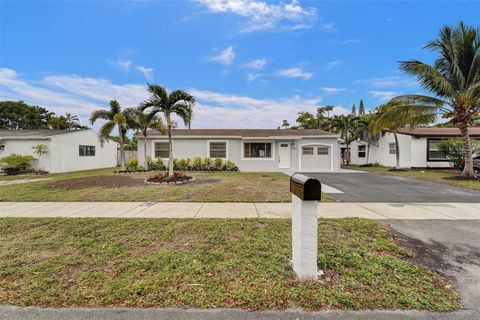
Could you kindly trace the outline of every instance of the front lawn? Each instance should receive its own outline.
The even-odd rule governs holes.
[[[51,174],[39,176],[30,176],[31,179],[40,178],[51,178],[50,180],[21,184],[0,186],[0,201],[156,201],[195,202],[288,202],[292,200],[289,190],[289,177],[281,173],[214,172],[210,173],[187,173],[195,177],[194,181],[184,185],[145,185],[143,181],[154,173],[113,174],[114,168],[104,169],[58,174]],[[333,197],[324,194],[322,202],[332,201]],[[0,179],[11,180],[11,177],[1,177]]]
[[[464,179],[460,177],[460,171],[453,169],[411,169],[404,171],[388,171],[392,168],[379,166],[373,167],[364,167],[356,165],[345,165],[341,168],[365,171],[386,174],[409,177],[417,179],[460,187],[476,190],[480,190],[480,179]]]
[[[296,280],[289,265],[291,236],[290,220],[264,219],[223,220],[211,219],[114,219],[2,218],[0,222],[0,305],[59,307],[174,307],[270,309],[302,308],[312,310],[331,308],[346,309],[413,309],[446,311],[460,309],[459,296],[443,277],[409,261],[415,254],[395,243],[385,226],[371,220],[351,218],[345,219],[320,219],[318,265],[327,274],[318,282],[303,282]]]

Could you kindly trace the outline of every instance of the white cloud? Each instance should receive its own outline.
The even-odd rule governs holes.
[[[147,68],[142,66],[138,66],[140,67],[135,68],[142,73],[148,81],[152,81],[153,79],[153,75],[154,69],[152,68]]]
[[[400,94],[400,92],[392,91],[384,91],[374,90],[369,92],[373,97],[377,98],[379,102],[386,102],[398,95]]]
[[[250,61],[245,64],[245,67],[253,69],[261,70],[267,64],[267,60],[264,58],[260,58],[262,59],[257,59]]]
[[[355,38],[350,38],[352,39],[348,39],[340,41],[339,44],[344,45],[354,44],[362,42],[361,41],[361,39]]]
[[[327,70],[328,71],[343,64],[343,61],[339,59],[335,59],[328,62],[323,65],[323,69]]]
[[[388,76],[384,77],[380,77],[360,80],[356,81],[356,83],[364,83],[370,86],[378,88],[393,87],[405,87],[414,88],[418,87],[418,84],[414,80],[402,78],[398,76]]]
[[[335,93],[342,92],[346,91],[346,88],[327,87],[321,87],[320,89],[326,93],[330,93],[331,94]]]
[[[277,31],[287,30],[310,29],[317,18],[316,8],[312,7],[302,7],[297,0],[293,0],[289,3],[270,4],[269,2],[254,0],[195,0],[199,3],[207,7],[208,10],[213,13],[230,13],[241,17],[246,20],[242,32],[250,32],[262,30],[273,29]]]
[[[296,67],[294,68],[285,69],[277,71],[276,75],[279,76],[287,77],[292,78],[302,78],[306,80],[310,79],[314,74],[313,72],[307,72],[302,70],[301,68]]]
[[[32,80],[22,79],[13,69],[0,68],[0,99],[9,100],[23,100],[28,103],[39,105],[57,113],[70,112],[78,116],[83,124],[88,124],[88,118],[91,112],[100,108],[108,108],[108,102],[112,99],[117,99],[123,108],[137,105],[149,96],[144,84],[117,84],[105,79],[82,77],[75,75],[62,75],[48,76],[39,80]],[[284,118],[293,123],[299,111],[307,111],[314,112],[322,101],[322,97],[304,98],[298,96],[270,99],[266,98],[261,99],[231,94],[226,94],[204,90],[193,89],[188,91],[197,98],[198,103],[195,107],[192,128],[276,128]],[[336,107],[334,114],[347,113],[345,109]],[[94,128],[98,129],[100,124],[96,124]]]
[[[261,74],[257,73],[248,73],[247,76],[247,80],[250,81],[250,82],[255,80],[261,76]]]
[[[113,61],[109,59],[106,60],[109,65],[113,67],[118,68],[126,72],[129,70],[132,64],[132,61],[127,59],[120,59],[116,61]]]
[[[209,58],[210,61],[218,62],[218,63],[226,65],[230,65],[233,60],[235,55],[234,50],[232,46],[230,46],[225,49],[219,52],[220,53],[216,55]]]

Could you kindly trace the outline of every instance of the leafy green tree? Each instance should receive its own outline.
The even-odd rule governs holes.
[[[330,112],[335,108],[332,106],[325,106],[317,108],[317,112],[315,116],[308,112],[299,112],[296,121],[299,125],[298,127],[304,129],[320,129],[325,131],[329,131],[331,126],[331,121]]]
[[[359,105],[359,111],[358,115],[360,116],[365,115],[365,109],[363,99],[361,99]]]
[[[351,113],[351,115],[356,116],[357,116],[356,109],[356,107],[355,102],[352,106]]]
[[[367,146],[366,159],[367,163],[369,163],[369,157],[371,145],[378,141],[379,135],[372,131],[372,126],[374,114],[372,113],[368,113],[359,116],[356,124],[359,137],[362,141],[367,142]]]
[[[176,90],[170,93],[162,86],[154,84],[148,84],[148,90],[151,94],[150,98],[142,103],[139,108],[143,111],[150,110],[154,114],[161,113],[165,117],[167,128],[169,143],[169,159],[168,164],[169,176],[173,176],[173,159],[172,136],[172,130],[174,123],[172,119],[172,115],[177,115],[184,123],[189,128],[193,114],[193,107],[195,103],[195,98],[187,92],[180,90]]]
[[[48,128],[48,122],[54,115],[54,113],[49,111],[44,108],[37,106],[31,106],[21,101],[0,101],[0,129],[20,130]]]
[[[283,120],[282,125],[282,126],[284,129],[288,129],[290,127],[290,123],[286,120]]]
[[[451,164],[453,166],[460,169],[462,165],[462,161],[464,158],[465,151],[463,142],[461,138],[448,138],[450,139],[445,139],[441,141],[439,145],[440,149],[444,151],[448,160]],[[473,154],[480,153],[480,142],[473,140],[472,143],[472,150]]]
[[[378,107],[372,122],[371,126],[373,134],[381,134],[385,131],[391,132],[394,136],[396,148],[396,169],[400,169],[400,150],[398,137],[397,133],[398,129],[408,127],[413,128],[418,126],[430,124],[436,122],[436,114],[431,112],[431,109],[427,108],[412,108],[408,105],[400,104],[394,101],[391,101],[386,104]]]
[[[358,129],[358,117],[351,114],[348,115],[335,115],[332,119],[331,124],[331,128],[335,133],[340,134],[341,139],[344,140],[346,147],[346,153],[344,156],[348,165],[350,162],[350,144],[358,138],[360,133]]]
[[[428,43],[425,48],[440,54],[432,65],[415,60],[400,61],[400,69],[407,73],[416,77],[422,87],[432,93],[435,96],[415,95],[405,95],[394,98],[394,102],[404,107],[409,106],[413,108],[430,109],[432,113],[439,114],[460,129],[465,152],[465,165],[462,176],[474,177],[472,154],[472,145],[469,133],[469,128],[478,116],[480,112],[480,34],[479,30],[473,27],[466,26],[463,22],[459,22],[458,27],[444,26],[440,29],[438,38]]]
[[[110,110],[102,109],[93,111],[90,117],[90,121],[92,125],[98,120],[101,119],[106,121],[100,129],[100,135],[103,140],[109,139],[110,136],[114,128],[117,127],[118,131],[119,142],[120,150],[120,158],[121,170],[125,170],[125,154],[124,143],[128,127],[133,125],[133,121],[129,116],[127,119],[128,113],[127,115],[122,112],[120,105],[116,100],[110,100]]]

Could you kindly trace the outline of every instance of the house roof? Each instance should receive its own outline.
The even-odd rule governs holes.
[[[66,134],[82,131],[87,131],[85,130],[68,130],[46,129],[42,129],[38,130],[0,130],[0,139],[46,139],[51,136],[57,135]]]
[[[244,138],[281,137],[306,137],[333,136],[337,136],[336,134],[317,129],[173,129],[173,137],[237,137]],[[147,137],[167,137],[167,132],[163,133],[156,130],[152,130],[147,132]],[[136,136],[141,137],[141,134]]]
[[[461,136],[460,130],[458,128],[446,127],[431,127],[427,128],[416,128],[412,129],[406,128],[402,128],[397,130],[398,133],[403,134],[419,137],[450,137]],[[480,136],[480,127],[469,127],[469,132],[470,136]]]

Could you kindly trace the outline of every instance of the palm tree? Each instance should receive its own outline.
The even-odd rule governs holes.
[[[367,143],[366,159],[366,163],[369,163],[370,146],[376,141],[378,140],[378,134],[374,133],[372,130],[373,119],[373,115],[370,111],[368,114],[366,113],[361,114],[358,118],[357,127],[359,138]]]
[[[386,130],[390,132],[394,135],[396,150],[396,169],[400,169],[400,150],[397,132],[399,128],[403,128],[408,127],[413,128],[421,125],[425,125],[436,122],[437,117],[436,113],[430,108],[419,107],[415,108],[411,108],[411,106],[397,103],[393,101],[391,101],[386,104],[378,107],[371,124],[371,130],[373,135],[383,134]]]
[[[106,120],[106,123],[101,126],[100,131],[100,136],[102,140],[108,140],[108,139],[116,125],[118,129],[119,142],[120,148],[120,160],[121,170],[125,170],[125,158],[124,141],[127,131],[132,124],[132,120],[130,116],[126,113],[122,112],[120,105],[116,100],[111,100],[109,104],[110,106],[110,110],[101,109],[92,112],[90,117],[90,121],[92,125],[99,119]]]
[[[148,112],[144,112],[141,106],[137,108],[129,108],[125,110],[125,113],[129,114],[129,118],[133,119],[133,125],[131,125],[131,129],[141,132],[144,138],[143,149],[143,153],[144,155],[143,160],[143,164],[144,168],[147,168],[147,134],[149,129],[156,129],[162,132],[165,132],[165,127],[161,118],[156,114],[158,113],[155,109],[151,108]]]
[[[182,119],[189,129],[193,113],[193,106],[195,102],[195,98],[187,92],[180,90],[176,90],[170,93],[162,86],[154,84],[148,84],[148,90],[151,94],[150,98],[141,104],[140,109],[143,111],[150,108],[153,114],[162,113],[166,120],[169,142],[169,159],[168,163],[169,175],[173,176],[173,158],[172,135],[172,130],[174,123],[172,120],[172,115],[176,115]]]
[[[350,144],[358,138],[359,134],[358,130],[357,125],[358,118],[352,114],[347,115],[336,115],[332,118],[331,123],[331,128],[335,133],[340,134],[341,139],[343,139],[346,145],[346,154],[344,154],[347,164],[351,163],[350,162]]]
[[[460,130],[465,151],[465,167],[462,173],[463,176],[473,177],[472,146],[468,128],[480,112],[480,31],[473,27],[469,27],[460,22],[457,27],[443,26],[440,30],[438,38],[429,43],[424,47],[440,54],[432,66],[416,60],[400,61],[400,69],[416,77],[423,88],[433,93],[434,97],[419,95],[404,95],[392,99],[395,103],[413,108],[427,108],[447,119]]]

